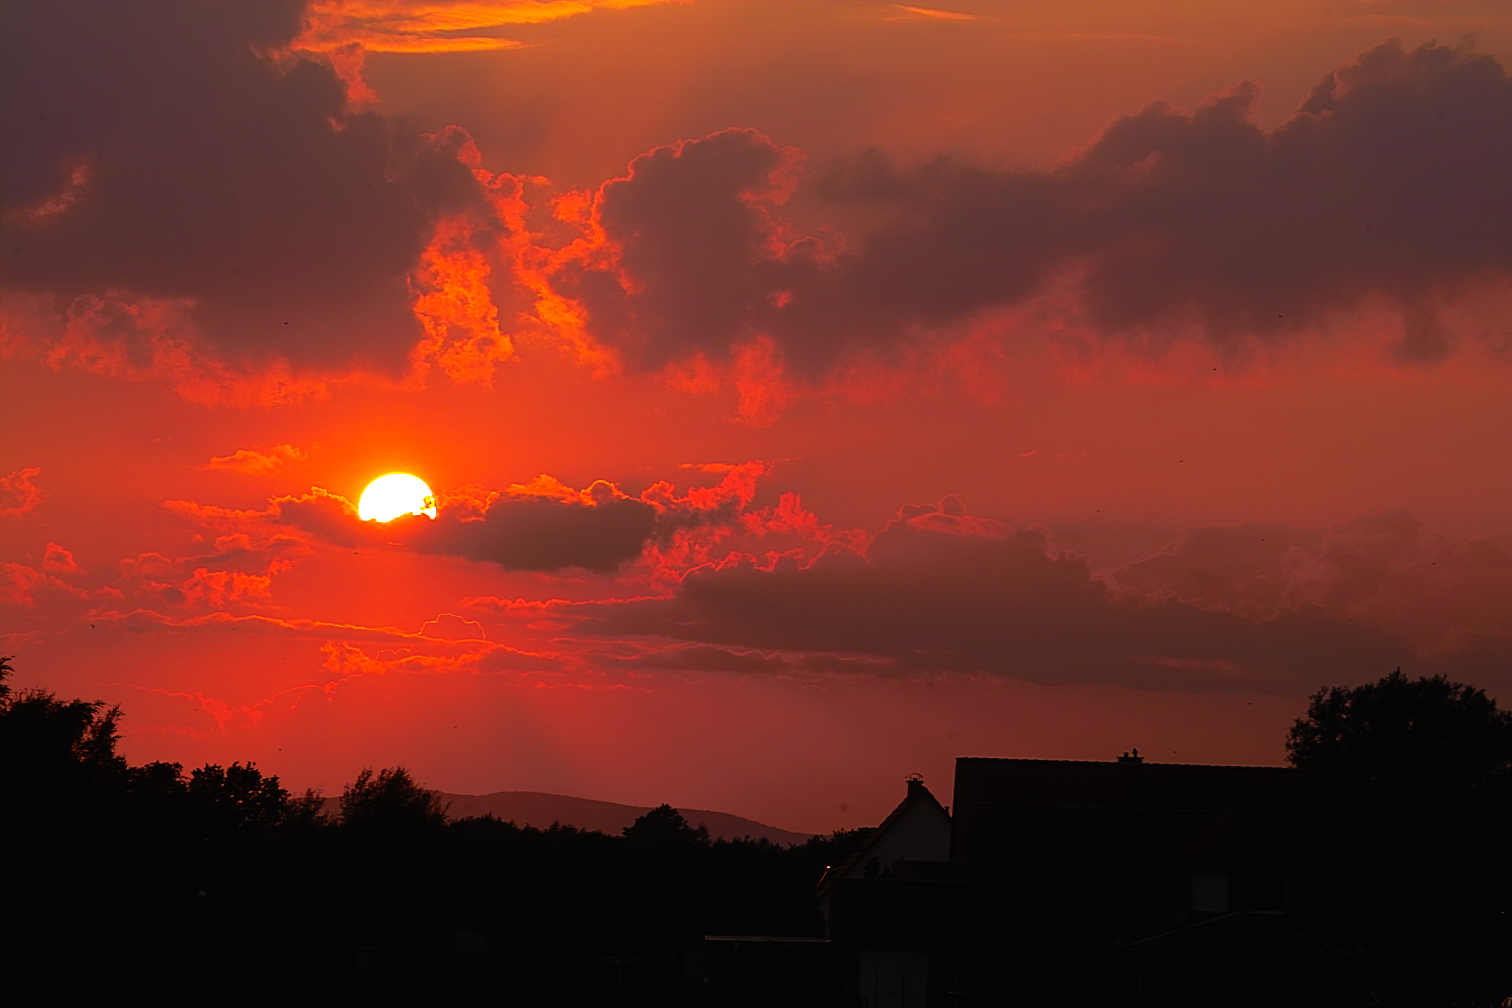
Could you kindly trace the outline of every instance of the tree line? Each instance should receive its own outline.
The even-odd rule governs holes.
[[[714,994],[688,983],[686,952],[707,935],[822,935],[813,892],[825,869],[860,849],[869,830],[841,831],[790,847],[753,839],[715,840],[664,804],[615,836],[558,825],[543,830],[486,817],[449,821],[440,800],[400,767],[363,771],[343,789],[335,815],[317,792],[293,794],[250,762],[185,769],[167,761],[132,766],[118,751],[121,710],[96,701],[64,700],[42,689],[12,691],[10,660],[0,658],[0,794],[8,811],[5,901],[22,925],[14,961],[56,961],[66,970],[177,996],[353,992],[517,998],[522,1003],[773,1004],[760,976],[745,978],[749,990]],[[1312,885],[1389,1004],[1491,1004],[1512,993],[1507,961],[1512,915],[1512,718],[1481,690],[1440,676],[1411,679],[1398,670],[1370,684],[1321,689],[1287,735],[1289,760],[1306,775],[1312,808]],[[781,992],[781,1004],[836,1004],[817,989]]]
[[[64,700],[40,688],[12,692],[10,661],[0,661],[0,775],[13,815],[6,881],[9,905],[28,908],[23,948],[115,982],[189,997],[211,987],[249,994],[264,991],[423,993],[427,997],[507,992],[516,998],[593,996],[602,989],[670,1004],[655,992],[683,986],[684,950],[707,934],[818,935],[823,931],[812,894],[825,869],[858,849],[866,831],[841,831],[786,848],[764,839],[712,839],[667,804],[651,810],[617,836],[559,825],[541,829],[485,817],[448,820],[439,796],[420,787],[405,768],[365,769],[344,788],[333,816],[318,793],[293,794],[250,762],[185,769],[168,761],[132,766],[118,752],[121,710],[96,701]]]

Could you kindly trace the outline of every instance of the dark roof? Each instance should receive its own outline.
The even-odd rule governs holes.
[[[1287,768],[963,758],[957,761],[953,859],[970,863],[970,916],[978,934],[1081,936],[1106,940],[1130,930],[1132,921],[1182,893],[1190,874],[1226,873],[1232,864],[1263,864],[1296,878],[1306,871],[1305,808],[1300,774]]]
[[[1231,805],[1234,801],[1301,801],[1301,772],[1289,767],[1201,765],[1141,762],[1049,760],[961,757],[956,760],[956,805],[980,799],[1029,804],[1090,806],[1215,807]]]
[[[1172,811],[1241,812],[1254,821],[1268,823],[1273,841],[1300,857],[1305,857],[1305,795],[1301,773],[1293,768],[984,758],[964,757],[957,759],[955,787],[956,852],[952,859],[970,859],[970,846],[978,840],[972,824],[988,807],[1007,804],[1032,806]]]

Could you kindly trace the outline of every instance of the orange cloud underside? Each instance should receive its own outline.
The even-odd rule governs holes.
[[[314,0],[307,9],[304,30],[293,46],[297,49],[324,51],[355,45],[368,52],[424,53],[474,52],[514,48],[521,42],[495,36],[469,36],[456,33],[537,24],[578,16],[600,9],[623,9],[674,0],[473,0]]]

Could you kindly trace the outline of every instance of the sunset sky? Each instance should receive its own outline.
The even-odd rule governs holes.
[[[1286,729],[1318,687],[1441,672],[1512,701],[1512,7],[1500,2],[971,3],[344,0],[20,2],[3,12],[3,388],[0,397],[0,653],[15,655],[16,684],[122,705],[126,757],[196,765],[251,760],[292,788],[336,792],[364,766],[406,765],[427,786],[464,794],[530,789],[633,804],[719,809],[797,831],[875,825],[916,771],[947,801],[955,756],[1108,759],[1133,746],[1157,762],[1282,764]],[[390,471],[417,475],[434,490],[438,514],[363,523],[354,508],[368,482]]]

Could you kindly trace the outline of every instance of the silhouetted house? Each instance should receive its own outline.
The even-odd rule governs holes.
[[[849,953],[847,969],[861,1003],[871,1008],[931,1008],[937,1006],[1350,1005],[1350,955],[1307,934],[1316,924],[1309,894],[1305,798],[1299,773],[1287,768],[1146,764],[1135,755],[1110,762],[959,758],[952,818],[920,781],[910,780],[907,795],[856,858],[827,872],[819,896],[832,941]]]

